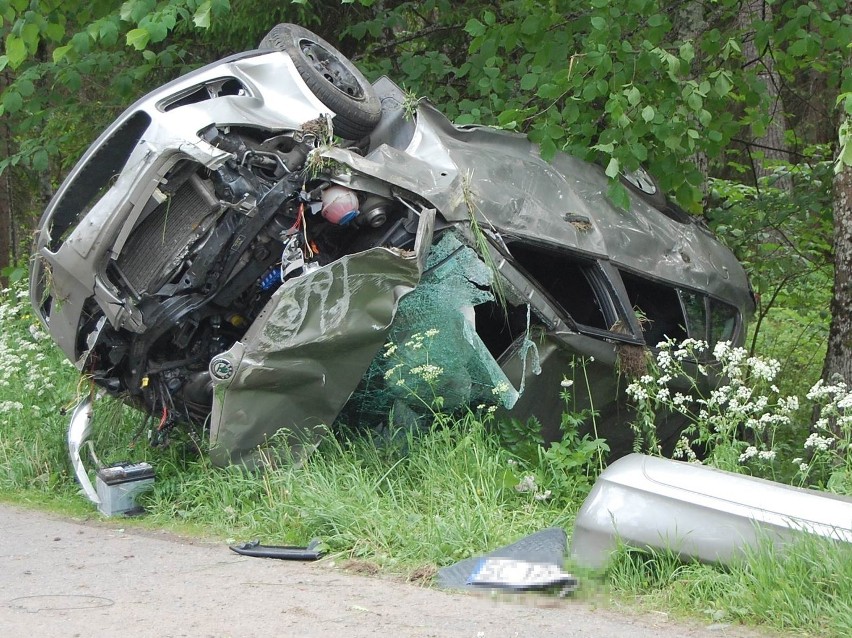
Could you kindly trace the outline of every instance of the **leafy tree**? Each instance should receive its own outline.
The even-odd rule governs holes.
[[[476,0],[461,4],[446,0],[336,0],[240,3],[227,0],[129,0],[119,5],[103,0],[85,3],[53,0],[0,0],[0,34],[4,43],[0,74],[0,169],[7,178],[14,167],[26,167],[44,176],[37,184],[20,182],[37,199],[44,199],[91,138],[138,94],[178,73],[236,50],[251,48],[275,21],[302,22],[333,42],[374,75],[386,72],[416,94],[430,97],[459,123],[486,123],[525,133],[549,156],[560,149],[600,163],[613,180],[612,199],[626,206],[626,194],[615,177],[643,165],[660,178],[662,189],[692,211],[700,210],[707,173],[748,181],[766,167],[740,175],[730,171],[747,166],[734,152],[743,147],[759,165],[766,148],[781,142],[760,143],[767,132],[780,130],[794,152],[811,144],[832,143],[841,151],[834,193],[836,277],[832,314],[838,326],[852,315],[852,283],[852,230],[846,230],[850,197],[848,123],[838,145],[836,112],[822,106],[838,103],[849,111],[852,74],[848,61],[852,27],[846,0],[718,0],[708,3],[649,0],[507,0],[497,3]],[[851,361],[852,327],[833,329],[825,373],[839,370],[837,361]],[[8,243],[13,195],[0,189],[0,268],[10,254]],[[752,245],[750,254],[763,258],[779,240],[767,216],[756,215],[749,224],[764,224],[760,249]],[[789,169],[794,188],[805,183],[796,167],[802,155],[793,155]],[[804,209],[797,209],[799,228],[824,228],[810,225]],[[801,252],[798,237],[791,237],[790,253]],[[780,99],[788,109],[773,112]],[[746,196],[760,198],[761,181],[756,192]]]

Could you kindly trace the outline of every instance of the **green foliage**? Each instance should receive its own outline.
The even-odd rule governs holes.
[[[631,383],[625,390],[635,404],[637,441],[648,441],[647,452],[659,455],[654,424],[658,413],[665,412],[685,418],[686,427],[673,456],[695,461],[699,452],[706,463],[724,470],[739,472],[843,494],[852,494],[852,413],[852,392],[843,381],[827,384],[819,379],[806,393],[807,404],[796,394],[784,395],[775,383],[780,367],[779,361],[748,355],[745,349],[731,346],[728,342],[719,342],[713,347],[711,358],[707,344],[692,339],[680,343],[668,342],[660,346],[649,373]],[[685,380],[690,387],[685,391],[675,390],[674,383],[681,387]],[[806,414],[813,414],[816,420],[812,423]]]
[[[560,421],[561,440],[548,443],[543,441],[541,424],[534,418],[525,423],[517,420],[499,421],[497,427],[502,445],[512,454],[511,473],[506,479],[517,490],[531,493],[536,500],[552,499],[568,506],[573,503],[579,503],[587,494],[602,469],[610,448],[604,439],[580,433],[587,424],[594,424],[597,415],[590,409],[577,411],[572,408],[575,403],[572,391],[573,383],[567,379],[562,382],[562,398],[565,406]],[[590,392],[587,386],[581,391]]]
[[[69,475],[64,462],[65,419],[61,418],[58,407],[65,402],[64,393],[76,380],[77,375],[75,369],[60,365],[60,360],[29,309],[28,296],[23,286],[17,285],[0,293],[0,321],[4,327],[0,339],[0,444],[0,492],[24,489],[42,493],[50,493],[57,490],[68,496]],[[40,397],[36,402],[30,397]]]
[[[558,148],[600,163],[611,178],[644,164],[660,178],[663,188],[693,210],[700,200],[702,176],[690,161],[695,152],[716,157],[745,126],[758,131],[767,124],[765,87],[758,79],[761,65],[742,60],[742,40],[753,37],[764,48],[770,45],[779,71],[788,79],[804,68],[818,69],[831,85],[852,83],[842,63],[851,28],[842,0],[821,0],[809,12],[791,0],[776,5],[774,22],[756,21],[741,32],[731,26],[741,3],[724,0],[704,9],[701,25],[687,24],[678,7],[655,0],[599,0],[582,7],[566,1],[510,0],[502,3],[400,2],[379,6],[370,1],[233,5],[227,0],[128,0],[118,7],[111,3],[5,3],[3,10],[4,51],[0,63],[14,72],[0,103],[22,135],[23,147],[4,165],[21,163],[44,170],[49,158],[78,154],[78,146],[93,135],[129,97],[177,72],[234,50],[250,48],[275,21],[290,20],[317,27],[345,49],[357,41],[360,62],[373,74],[388,73],[418,95],[427,95],[460,123],[485,123],[527,133],[549,158]],[[60,137],[39,133],[59,113],[77,128]],[[96,103],[79,113],[79,91],[97,94]],[[626,203],[626,191],[615,186],[611,193],[616,202]],[[109,86],[97,86],[93,78],[110,76]],[[27,97],[36,86],[35,100]]]
[[[737,622],[761,625],[781,631],[840,638],[852,632],[852,580],[852,554],[848,545],[803,535],[799,540],[783,549],[766,537],[756,548],[747,549],[743,560],[726,566],[702,564],[697,562],[684,563],[671,551],[644,551],[623,547],[614,555],[607,577],[616,592],[631,595],[648,607],[674,609],[690,615],[701,614],[713,624]]]
[[[398,571],[424,564],[444,565],[503,544],[550,524],[565,524],[573,514],[555,504],[536,501],[504,485],[502,479],[507,467],[507,457],[481,422],[471,415],[445,427],[437,425],[420,434],[409,433],[382,439],[358,437],[346,442],[329,438],[301,465],[266,469],[262,476],[252,475],[237,467],[216,470],[195,462],[181,468],[157,486],[146,501],[150,518],[165,524],[177,519],[210,527],[218,533],[236,537],[261,535],[289,542],[301,542],[320,535],[332,550],[345,556],[375,561],[383,567]]]
[[[611,178],[644,165],[660,178],[662,189],[693,210],[702,199],[700,187],[703,177],[691,161],[696,152],[717,158],[742,130],[765,131],[771,111],[761,63],[743,59],[743,41],[754,38],[761,52],[771,45],[771,53],[785,79],[792,82],[796,73],[815,68],[830,78],[852,83],[843,67],[844,48],[852,33],[844,3],[831,0],[811,4],[817,9],[806,14],[795,1],[782,2],[776,8],[775,23],[759,19],[739,30],[735,26],[742,3],[724,0],[699,11],[699,24],[692,24],[679,6],[651,0],[600,0],[581,7],[575,3],[528,0],[457,5],[445,0],[402,2],[347,29],[358,40],[370,35],[377,42],[363,59],[375,74],[386,72],[419,95],[428,95],[460,124],[483,123],[523,132],[540,145],[545,158],[561,149],[599,163]],[[616,189],[612,196],[624,200],[625,194]]]
[[[797,386],[789,391],[800,391],[817,380],[820,373],[821,358],[828,329],[830,293],[833,274],[832,253],[832,209],[831,188],[832,172],[829,149],[822,147],[807,148],[808,162],[780,168],[780,172],[792,174],[796,185],[792,192],[775,187],[772,175],[753,186],[730,180],[713,179],[709,181],[712,205],[707,212],[711,225],[720,239],[732,249],[746,269],[758,299],[756,319],[750,328],[752,336],[750,351],[780,360],[789,374],[781,373],[782,383],[790,381]]]

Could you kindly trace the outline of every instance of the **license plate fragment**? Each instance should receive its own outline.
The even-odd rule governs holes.
[[[540,590],[561,587],[560,595],[564,595],[576,589],[578,582],[574,576],[562,570],[560,566],[552,563],[538,563],[512,559],[490,557],[482,560],[467,580],[468,584],[486,587],[517,590]]]

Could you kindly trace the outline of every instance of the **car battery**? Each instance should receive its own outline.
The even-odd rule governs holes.
[[[155,476],[153,467],[146,461],[136,463],[119,463],[98,469],[96,479],[96,490],[100,501],[98,505],[99,511],[106,516],[111,516],[132,512],[138,509],[135,500],[136,496],[153,485]]]

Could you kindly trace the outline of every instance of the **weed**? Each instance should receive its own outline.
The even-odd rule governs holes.
[[[462,176],[462,196],[468,212],[469,228],[474,243],[473,247],[492,274],[492,290],[499,305],[505,311],[507,307],[506,293],[502,277],[492,255],[488,240],[480,224],[479,218],[484,219],[493,232],[494,228],[477,205],[475,194],[472,188],[473,177],[472,172]]]
[[[413,121],[420,103],[426,98],[420,97],[418,98],[414,91],[407,89],[404,92],[404,98],[402,104],[403,117],[408,121]]]
[[[576,389],[574,381],[566,378],[562,381],[561,396],[565,407],[560,420],[561,440],[546,444],[541,435],[541,424],[534,418],[525,423],[515,420],[497,423],[503,445],[514,456],[510,463],[513,484],[518,491],[529,493],[537,500],[553,499],[566,505],[577,504],[584,499],[604,465],[609,448],[605,440],[598,436],[596,414],[593,407],[577,411],[574,407],[574,393]],[[585,361],[581,360],[578,365],[585,386],[582,390],[591,396]],[[592,434],[580,434],[591,423]]]
[[[687,614],[699,611],[711,622],[743,622],[766,625],[781,630],[804,630],[816,635],[841,638],[850,635],[852,626],[852,548],[817,537],[804,535],[794,543],[781,549],[767,537],[754,548],[746,549],[742,560],[723,566],[681,561],[671,550],[643,551],[622,546],[615,554],[609,570],[609,580],[616,592],[635,596],[647,606],[673,608]]]
[[[801,414],[809,410],[797,395],[782,394],[774,381],[781,367],[778,361],[749,355],[744,349],[722,342],[715,345],[710,360],[708,344],[693,339],[680,343],[668,342],[660,344],[652,370],[629,385],[627,391],[637,408],[636,437],[653,453],[659,452],[654,425],[658,411],[667,411],[687,417],[688,425],[675,449],[675,455],[696,460],[695,449],[706,455],[706,462],[720,468],[784,480],[799,485],[830,489],[839,493],[852,494],[852,458],[848,453],[852,439],[852,393],[844,383],[826,384],[819,380],[805,395],[818,412],[818,418],[810,427],[802,425]],[[673,391],[671,382],[688,380],[692,392]]]

